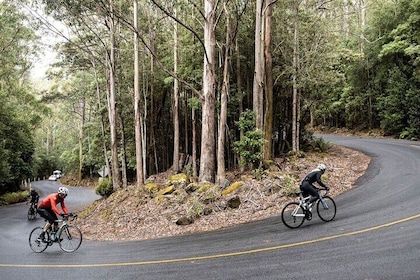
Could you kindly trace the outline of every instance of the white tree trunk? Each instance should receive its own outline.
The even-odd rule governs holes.
[[[108,62],[109,78],[109,92],[108,107],[110,127],[111,143],[112,169],[113,186],[114,190],[121,187],[121,182],[119,168],[119,163],[117,141],[117,128],[116,126],[117,122],[116,99],[115,74],[115,30],[113,8],[113,0],[109,0],[110,8],[109,26],[110,30],[110,49]]]
[[[214,110],[215,94],[215,43],[216,43],[215,36],[215,0],[205,0],[205,5],[204,14],[205,18],[204,33],[204,43],[205,47],[204,60],[203,83],[203,95],[202,118],[202,134],[200,165],[199,180],[201,181],[214,182],[215,172],[215,114]]]
[[[255,112],[256,122],[256,127],[262,131],[263,125],[263,99],[264,77],[264,26],[263,28],[264,22],[263,16],[264,10],[264,0],[256,0],[256,9],[255,32],[255,65],[253,87],[253,111]]]
[[[179,139],[180,135],[179,126],[179,112],[178,114],[179,106],[179,83],[178,79],[174,79],[174,83],[173,114],[174,137],[173,150],[173,171],[178,174],[179,170],[179,147],[180,143]],[[177,76],[178,72],[178,23],[174,21],[174,47],[173,51],[174,59],[174,72]],[[177,17],[177,11],[175,7],[174,12],[175,17]]]
[[[139,53],[138,28],[138,0],[134,0],[133,6],[134,12],[134,27],[136,31],[134,34],[134,96],[135,124],[135,136],[136,158],[136,186],[139,187],[144,183],[143,165],[142,148],[141,123],[140,99],[140,95],[139,62]]]

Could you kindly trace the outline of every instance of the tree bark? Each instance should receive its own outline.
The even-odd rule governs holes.
[[[293,67],[292,84],[293,90],[292,113],[292,151],[299,151],[299,106],[298,85],[297,81],[298,77],[298,68],[299,60],[298,62],[299,50],[299,29],[298,25],[299,5],[298,1],[296,1],[295,4],[294,32],[293,55]]]
[[[230,15],[225,2],[226,26],[225,53],[224,61],[223,76],[223,81],[221,93],[221,104],[218,131],[217,159],[217,178],[216,182],[220,185],[224,184],[225,176],[225,146],[226,136],[227,114],[228,92],[229,94],[230,82],[229,84],[230,76],[229,68],[230,62],[230,53],[232,41],[231,38],[231,30]]]
[[[264,145],[264,151],[263,155],[265,160],[271,159],[272,155],[272,145],[273,123],[273,83],[272,64],[271,41],[271,34],[272,18],[273,4],[267,2],[267,6],[265,10],[265,27],[264,34],[265,32],[264,40],[265,74],[265,105],[264,138],[265,138]]]
[[[78,180],[81,181],[82,179],[83,157],[83,142],[84,134],[85,114],[85,101],[84,97],[80,100],[79,104],[79,108],[80,112],[79,111],[80,116],[79,131],[79,161]]]
[[[134,123],[135,127],[135,137],[136,159],[136,186],[139,187],[144,183],[143,165],[142,148],[141,123],[140,99],[140,95],[139,58],[139,48],[138,33],[139,32],[134,32],[134,101],[135,119]],[[134,16],[134,27],[136,31],[138,31],[138,0],[134,0],[133,4]]]
[[[119,163],[117,141],[117,120],[116,97],[115,74],[115,26],[113,10],[113,0],[109,0],[110,10],[110,14],[108,18],[108,21],[110,33],[110,47],[108,63],[109,79],[109,92],[108,107],[110,127],[111,143],[112,169],[113,188],[115,190],[121,187],[121,182],[119,168]]]
[[[204,15],[205,19],[204,30],[204,42],[205,48],[203,78],[203,96],[202,119],[202,129],[200,167],[199,178],[200,181],[214,182],[215,172],[215,103],[215,42],[215,0],[205,0],[205,4]]]
[[[255,65],[253,87],[253,110],[255,114],[256,128],[262,130],[263,126],[263,99],[264,77],[264,38],[263,40],[264,35],[263,31],[264,29],[263,25],[264,25],[263,13],[264,7],[264,0],[256,0],[256,9],[255,32]]]
[[[176,79],[174,79],[174,89],[173,96],[174,94],[173,103],[173,120],[174,132],[173,155],[173,169],[174,173],[179,173],[179,149],[180,141],[179,136],[180,138],[179,123],[179,112],[178,114],[179,106],[179,81]],[[176,76],[178,72],[178,23],[174,21],[174,47],[173,51],[174,59],[174,72]],[[175,7],[174,12],[175,17],[177,17],[177,12]]]

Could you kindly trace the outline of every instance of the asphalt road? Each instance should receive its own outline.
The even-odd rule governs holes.
[[[0,208],[0,279],[166,279],[351,279],[398,279],[419,280],[420,274],[420,142],[333,136],[322,136],[328,141],[365,152],[373,158],[366,174],[358,182],[358,187],[335,198],[338,210],[335,220],[325,224],[315,215],[313,220],[294,230],[286,228],[278,215],[259,221],[219,231],[136,242],[100,242],[84,241],[78,251],[71,253],[63,253],[56,244],[39,254],[33,253],[28,245],[28,236],[32,228],[43,223],[39,217],[36,221],[27,221],[26,214],[27,206],[23,204]],[[81,188],[70,188],[71,193],[66,204],[70,210],[77,209],[97,198],[92,190]],[[43,191],[43,195],[56,190],[58,184],[42,180],[34,185]]]

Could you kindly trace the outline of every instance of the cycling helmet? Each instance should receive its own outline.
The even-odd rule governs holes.
[[[65,194],[67,196],[69,192],[68,188],[64,187],[60,187],[58,190],[58,194]]]
[[[327,169],[326,168],[325,164],[322,164],[322,163],[318,165],[317,168],[318,169],[323,172]]]

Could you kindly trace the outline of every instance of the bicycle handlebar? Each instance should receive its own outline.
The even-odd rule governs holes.
[[[64,218],[62,219],[67,221],[68,220],[72,221],[78,218],[76,217],[78,216],[77,214],[69,213],[67,214],[60,215]]]

